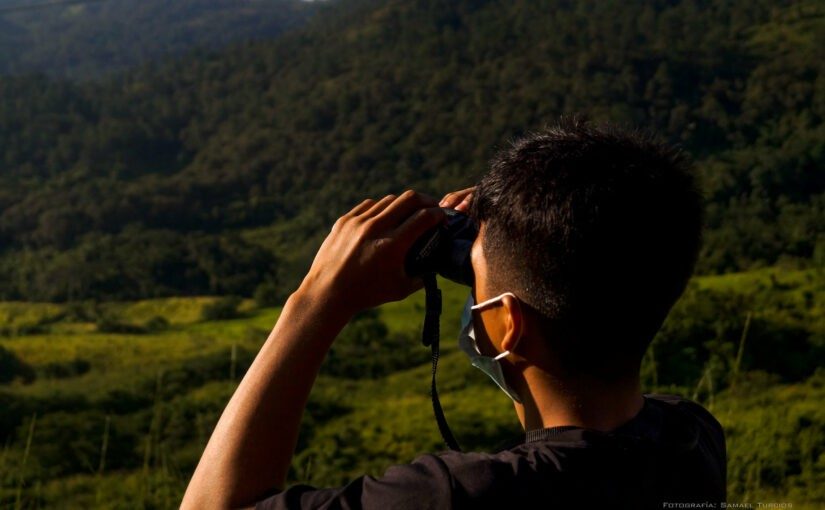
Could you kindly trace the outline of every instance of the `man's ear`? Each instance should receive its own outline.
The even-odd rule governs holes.
[[[524,333],[524,314],[519,300],[510,295],[506,295],[502,297],[502,310],[504,313],[504,324],[505,330],[501,345],[502,351],[507,351],[514,352]]]

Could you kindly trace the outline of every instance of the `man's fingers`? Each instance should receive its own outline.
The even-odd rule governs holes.
[[[349,213],[352,216],[356,216],[363,213],[375,204],[377,202],[373,199],[367,199],[362,202],[354,207]]]
[[[439,203],[440,208],[441,207],[448,207],[449,204],[451,200],[451,198],[453,194],[451,191],[450,193],[448,193],[443,197]]]
[[[438,205],[446,208],[456,208],[471,196],[473,191],[475,190],[475,187],[471,187],[462,190],[449,193],[444,196]]]
[[[390,228],[394,228],[402,223],[416,211],[424,208],[436,206],[436,201],[430,197],[408,190],[403,193],[391,204],[384,209],[380,214],[375,217],[375,221],[383,226]]]
[[[466,213],[469,209],[473,198],[473,193],[471,192],[465,197],[461,203],[454,207],[455,210]]]
[[[363,217],[365,219],[374,217],[378,215],[388,207],[392,203],[398,199],[395,195],[388,195],[375,203],[359,216]]]
[[[439,224],[445,217],[444,211],[438,207],[431,207],[422,209],[412,215],[397,228],[394,237],[398,239],[404,244],[407,249],[422,235],[428,230]]]

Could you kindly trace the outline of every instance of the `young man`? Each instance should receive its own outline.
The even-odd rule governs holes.
[[[304,406],[324,355],[343,326],[360,310],[403,298],[422,286],[403,272],[404,257],[414,241],[444,218],[436,202],[413,192],[362,202],[336,222],[299,289],[289,299],[278,322],[221,417],[183,499],[183,508],[234,508],[255,505],[259,508],[588,508],[597,505],[615,508],[663,508],[669,503],[698,502],[718,506],[725,498],[725,442],[720,424],[701,406],[678,397],[641,395],[638,371],[643,353],[690,277],[699,245],[702,202],[688,165],[678,151],[639,134],[572,121],[523,138],[499,154],[476,189],[448,195],[440,205],[469,210],[481,229],[470,253],[475,274],[473,323],[474,339],[480,354],[498,358],[503,374],[502,388],[514,399],[515,411],[527,434],[523,443],[498,453],[443,453],[423,455],[407,465],[393,466],[380,478],[365,476],[334,490],[284,485]]]

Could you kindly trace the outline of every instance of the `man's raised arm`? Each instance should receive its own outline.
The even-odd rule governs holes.
[[[414,241],[443,219],[443,213],[433,199],[408,191],[397,197],[390,195],[378,201],[366,200],[338,220],[317,254],[310,270],[297,291],[288,299],[274,328],[225,409],[209,441],[186,491],[181,507],[185,509],[236,508],[252,505],[274,489],[283,489],[298,435],[300,421],[311,389],[325,355],[337,335],[356,312],[391,301],[403,299],[421,286],[420,280],[409,278],[404,271],[404,258]]]

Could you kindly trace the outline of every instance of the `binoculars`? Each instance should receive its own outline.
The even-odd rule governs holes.
[[[472,218],[453,209],[443,209],[447,219],[441,224],[428,231],[415,242],[406,257],[405,266],[408,276],[419,276],[426,273],[436,273],[457,283],[472,287],[474,280],[474,275],[471,263],[470,252],[474,241],[478,233],[478,228]]]

